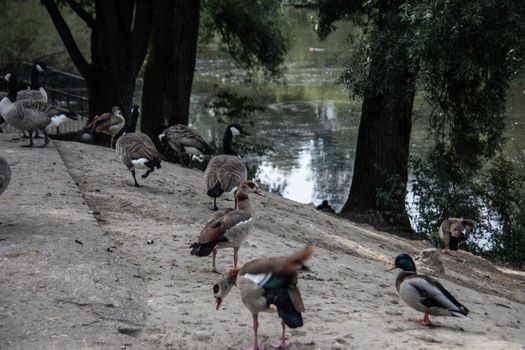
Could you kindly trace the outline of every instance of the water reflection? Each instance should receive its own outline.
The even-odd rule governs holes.
[[[220,52],[217,45],[209,45],[198,60],[192,98],[190,122],[209,140],[221,140],[225,125],[218,122],[207,106],[217,86],[230,88],[240,94],[255,97],[258,103],[267,107],[264,112],[254,114],[252,131],[255,142],[273,145],[274,151],[265,156],[246,155],[247,159],[258,163],[257,178],[272,191],[278,191],[288,198],[303,203],[313,202],[317,204],[327,198],[337,212],[341,209],[347,197],[351,181],[361,106],[360,101],[349,99],[347,89],[336,83],[342,70],[343,63],[337,58],[345,57],[352,48],[348,43],[348,35],[358,35],[358,30],[346,24],[324,42],[319,42],[310,25],[311,12],[305,10],[289,9],[290,29],[295,39],[287,56],[284,82],[269,82],[246,83],[244,74],[236,70],[230,58]],[[508,156],[525,158],[523,151],[524,140],[522,119],[525,109],[524,88],[516,84],[509,99]],[[414,116],[423,116],[414,122],[411,143],[411,154],[422,154],[426,146],[427,109],[421,101],[416,101]]]

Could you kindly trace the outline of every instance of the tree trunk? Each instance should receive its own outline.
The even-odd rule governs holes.
[[[353,177],[349,196],[342,210],[342,214],[379,214],[387,224],[405,231],[411,231],[410,224],[405,205],[408,170],[409,144],[411,131],[412,111],[415,92],[415,76],[409,69],[410,63],[405,49],[399,41],[401,31],[398,23],[393,24],[386,22],[379,25],[380,37],[373,47],[372,58],[368,80],[371,84],[365,92],[359,129]],[[397,16],[391,15],[387,18],[397,20]]]
[[[142,104],[143,116],[141,123],[141,130],[152,136],[156,128],[167,123],[171,125],[176,124],[188,125],[190,100],[195,65],[198,34],[200,0],[171,0],[167,1],[159,0],[155,2],[153,29],[149,54],[145,70]]]
[[[91,30],[91,63],[87,62],[77,45],[66,22],[61,14],[56,1],[52,0],[42,0],[67,50],[80,73],[86,80],[89,98],[89,117],[90,121],[95,115],[110,111],[113,106],[118,105],[126,118],[130,117],[135,80],[144,60],[151,31],[152,15],[152,6],[150,0],[96,0],[94,18],[78,1],[64,0],[71,8],[86,24]]]

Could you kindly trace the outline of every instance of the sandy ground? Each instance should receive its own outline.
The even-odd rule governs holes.
[[[240,250],[240,264],[264,256],[287,255],[311,243],[318,247],[309,264],[311,272],[301,274],[300,287],[306,307],[304,327],[291,331],[294,350],[308,349],[523,349],[525,313],[525,273],[497,268],[484,260],[462,251],[461,262],[435,252],[427,242],[407,240],[371,229],[315,210],[311,206],[299,204],[270,193],[266,198],[253,198],[256,222],[250,238]],[[252,342],[251,316],[242,304],[238,290],[234,289],[225,301],[220,311],[215,311],[212,290],[217,275],[210,273],[211,257],[198,258],[190,255],[189,245],[195,240],[209,215],[210,199],[203,193],[203,172],[165,163],[145,180],[139,178],[142,188],[133,188],[131,175],[108,148],[65,142],[55,142],[60,154],[98,222],[114,249],[110,254],[120,257],[137,268],[136,284],[143,287],[141,298],[145,315],[142,328],[130,335],[123,348],[150,349],[238,349]],[[471,320],[434,317],[434,327],[421,327],[407,319],[420,315],[398,299],[394,284],[396,274],[384,272],[399,252],[407,252],[416,257],[419,271],[435,275],[470,311]],[[260,339],[265,346],[280,336],[280,322],[275,314],[260,314]],[[218,259],[219,269],[232,265],[231,251],[220,251]],[[217,203],[224,208],[233,206],[232,197],[228,195]],[[77,332],[81,334],[85,331],[78,326]]]

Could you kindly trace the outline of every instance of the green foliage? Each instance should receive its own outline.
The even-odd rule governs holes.
[[[246,121],[251,114],[257,111],[263,111],[264,107],[255,103],[253,98],[246,96],[241,96],[234,92],[224,89],[218,89],[218,87],[213,96],[209,106],[219,118],[219,121],[224,122],[224,118],[228,122],[239,122]]]
[[[475,177],[469,177],[460,183],[453,182],[448,174],[449,166],[438,158],[416,159],[412,161],[414,178],[412,188],[415,197],[414,204],[417,214],[414,219],[418,233],[425,235],[437,246],[442,245],[437,236],[437,230],[441,222],[448,217],[463,217],[473,219],[476,223],[476,229],[473,235],[474,239],[469,242],[468,249],[495,259],[520,266],[525,265],[525,220],[523,213],[525,206],[525,193],[524,189],[525,177],[519,175],[517,170],[512,163],[499,156],[491,164],[490,168],[485,172],[477,172]]]
[[[286,34],[286,30],[283,10],[279,1],[275,0],[241,1],[231,0],[209,0],[204,2],[203,25],[208,28],[208,33],[218,32],[225,47],[240,66],[246,69],[253,69],[261,67],[271,75],[279,75],[289,44],[289,39]]]
[[[18,69],[18,64],[22,62],[31,63],[38,61],[43,61],[59,69],[70,71],[76,71],[46,11],[39,1],[35,0],[22,1],[8,0],[2,2],[2,15],[0,19],[0,27],[4,29],[0,30],[0,67],[4,68],[8,65],[15,66],[10,68]],[[87,53],[89,41],[89,34],[83,22],[71,11],[65,6],[64,13],[65,19],[70,23],[73,33],[81,50]]]

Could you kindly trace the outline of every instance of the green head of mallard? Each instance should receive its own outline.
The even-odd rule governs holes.
[[[404,253],[397,255],[394,265],[391,269],[398,268],[402,269],[404,271],[412,272],[416,272],[416,268],[415,264],[413,260],[408,254]]]

